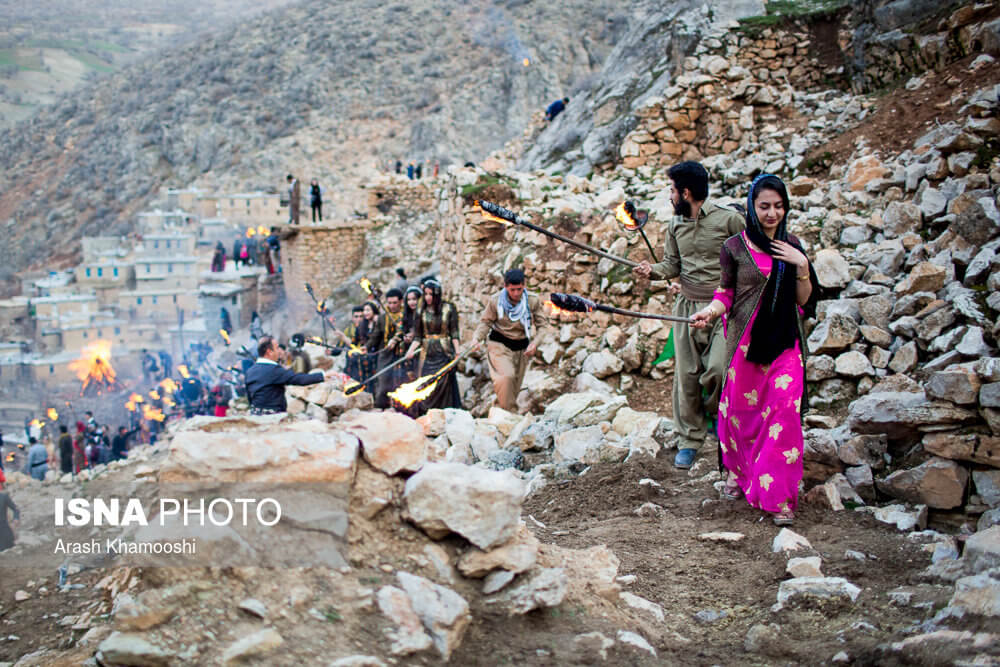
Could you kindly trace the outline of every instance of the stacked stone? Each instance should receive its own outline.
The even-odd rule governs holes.
[[[840,38],[850,53],[862,53],[862,64],[851,80],[852,89],[859,93],[871,92],[918,72],[941,69],[947,65],[968,55],[979,51],[1000,55],[1000,19],[990,17],[995,7],[989,3],[966,3],[947,17],[940,20],[934,33],[921,35],[893,29],[866,43],[862,49],[855,49],[855,35],[845,30]],[[896,23],[891,16],[883,16],[881,22],[890,28]]]
[[[367,211],[369,221],[381,223],[391,221],[404,221],[417,214],[435,211],[437,200],[435,190],[430,181],[432,174],[425,174],[427,181],[403,179],[397,176],[390,179],[384,179],[365,186],[368,191]]]
[[[281,260],[286,297],[301,313],[310,310],[315,306],[305,290],[305,283],[311,284],[318,299],[322,298],[346,280],[360,265],[366,250],[366,237],[371,227],[370,222],[347,222],[326,223],[322,226],[302,225],[284,228],[292,233],[282,241]]]

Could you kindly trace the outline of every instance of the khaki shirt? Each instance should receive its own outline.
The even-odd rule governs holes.
[[[720,277],[720,250],[726,239],[741,232],[745,226],[744,217],[736,210],[705,201],[696,220],[686,219],[678,215],[670,220],[665,240],[664,261],[652,265],[652,277],[659,279],[668,279],[680,276],[682,281],[713,288],[719,285]]]
[[[524,327],[520,321],[513,321],[506,316],[500,317],[497,306],[499,291],[488,299],[484,312],[474,334],[473,341],[484,341],[491,330],[495,330],[505,337],[516,340],[525,339]],[[550,329],[550,323],[541,301],[537,295],[526,293],[531,314],[531,320],[532,340],[539,341],[540,335]]]

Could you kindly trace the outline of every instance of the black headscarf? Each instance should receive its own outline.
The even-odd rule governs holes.
[[[787,221],[790,204],[786,186],[779,177],[769,174],[762,174],[752,182],[747,200],[746,231],[750,241],[762,251],[772,256],[773,264],[751,332],[751,338],[747,358],[751,362],[764,365],[770,364],[785,350],[794,346],[799,337],[796,288],[797,280],[795,267],[773,257],[772,240],[765,233],[755,211],[755,201],[762,190],[769,189],[778,193],[784,205],[784,215],[775,232],[774,240],[787,242],[805,253],[799,244],[788,240]],[[810,277],[812,278],[813,270],[810,264]]]

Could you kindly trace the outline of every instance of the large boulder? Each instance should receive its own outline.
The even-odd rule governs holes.
[[[853,432],[871,434],[884,433],[891,439],[900,439],[914,436],[922,427],[939,428],[944,425],[959,425],[977,420],[976,412],[958,407],[950,403],[928,400],[924,393],[894,392],[870,393],[855,400],[848,406],[848,424]]]
[[[824,354],[841,351],[856,341],[859,335],[858,323],[850,317],[842,314],[832,314],[818,324],[808,338],[807,343],[811,354]]]
[[[535,565],[540,545],[539,541],[527,527],[522,525],[514,538],[508,542],[488,551],[472,547],[463,554],[456,565],[465,577],[480,578],[484,577],[494,570],[501,569],[516,574],[527,571]]]
[[[593,464],[603,462],[617,462],[623,460],[629,453],[628,447],[622,443],[620,436],[609,429],[607,423],[567,430],[555,437],[555,448],[553,460],[557,462],[574,462],[578,461],[587,464]]]
[[[883,214],[883,234],[888,238],[894,238],[902,236],[907,233],[915,233],[920,231],[922,217],[920,210],[914,203],[895,201],[887,206]]]
[[[1000,524],[978,532],[969,537],[966,541],[963,557],[969,570],[977,573],[992,568],[1000,567]]]
[[[341,426],[358,437],[365,460],[374,467],[389,475],[393,475],[401,471],[412,472],[418,471],[426,461],[426,439],[421,425],[406,415],[393,412],[360,412],[340,422]]]
[[[560,425],[581,427],[594,425],[606,421],[612,421],[619,410],[627,405],[627,399],[623,396],[615,396],[594,392],[564,394],[548,405],[544,413],[544,418],[555,422]]]
[[[976,404],[981,385],[981,381],[976,373],[971,367],[957,366],[946,370],[932,373],[925,386],[925,391],[928,397],[965,405]]]
[[[982,246],[1000,234],[1000,215],[995,200],[988,190],[977,190],[960,194],[948,204],[948,211],[956,216],[951,224],[950,229],[975,246]]]
[[[837,249],[823,249],[817,252],[813,265],[817,275],[820,285],[826,288],[841,288],[849,284],[852,279],[848,262],[843,257]]]
[[[608,349],[603,349],[590,355],[585,359],[581,371],[589,373],[600,379],[602,379],[621,372],[624,367],[624,362],[618,356]]]
[[[913,294],[919,292],[936,292],[943,288],[948,273],[944,267],[928,262],[921,262],[913,267],[908,276],[894,287],[894,292],[899,296]]]
[[[167,457],[160,472],[160,482],[221,482],[288,483],[314,482],[332,485],[331,489],[346,498],[354,476],[359,447],[358,437],[339,426],[312,421],[284,424],[280,429],[269,426],[228,432],[192,430],[180,431],[171,439]]]
[[[949,459],[974,462],[1000,468],[1000,437],[980,434],[961,434],[953,432],[943,432],[941,433],[931,433],[924,436],[922,443],[924,450],[935,455]]]
[[[517,530],[525,487],[524,483],[509,471],[496,472],[455,463],[430,463],[406,481],[404,495],[407,512],[412,520],[433,538],[439,539],[452,532],[458,533],[480,548],[489,549],[510,540]]]
[[[924,504],[935,509],[951,509],[962,504],[965,488],[968,482],[968,471],[951,460],[935,457],[912,469],[897,471],[876,483],[880,491],[890,496],[917,504]]]

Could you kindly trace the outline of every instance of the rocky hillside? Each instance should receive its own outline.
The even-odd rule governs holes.
[[[128,232],[134,215],[161,185],[220,184],[232,187],[277,187],[287,171],[321,179],[332,192],[328,206],[346,215],[361,207],[349,186],[393,159],[439,159],[444,163],[477,159],[521,131],[533,111],[584,81],[598,69],[628,21],[630,5],[608,2],[525,3],[345,2],[335,4],[311,0],[264,15],[166,54],[155,61],[130,67],[84,89],[0,135],[0,154],[6,167],[0,186],[0,215],[8,243],[3,278],[26,268],[65,263],[77,253],[79,235]]]

